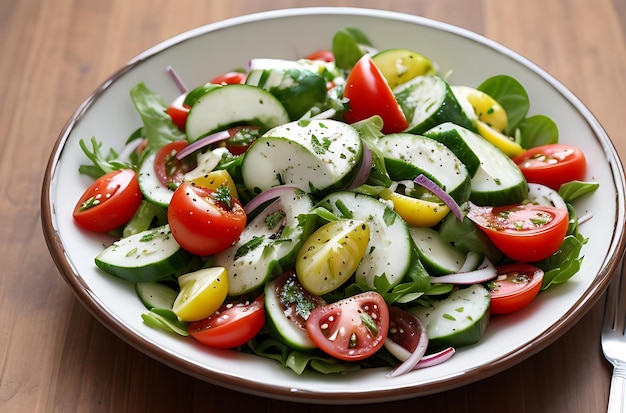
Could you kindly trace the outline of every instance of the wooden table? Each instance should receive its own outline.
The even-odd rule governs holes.
[[[602,412],[606,410],[610,370],[600,351],[601,302],[560,339],[546,349],[506,371],[473,384],[439,394],[383,405],[333,407],[299,404],[251,396],[211,385],[160,364],[133,348],[104,328],[77,301],[49,257],[40,224],[40,191],[45,165],[58,133],[76,108],[95,88],[134,55],[171,36],[200,25],[243,14],[279,8],[310,6],[354,6],[382,8],[422,15],[476,31],[523,54],[562,81],[596,114],[622,155],[626,154],[626,133],[624,129],[624,98],[626,91],[626,3],[620,0],[384,0],[364,1],[232,0],[226,1],[98,0],[0,0],[0,142],[0,227],[4,233],[0,241],[2,273],[0,280],[0,412],[52,411],[59,412],[132,411],[260,411],[359,412],[389,409],[404,411]]]

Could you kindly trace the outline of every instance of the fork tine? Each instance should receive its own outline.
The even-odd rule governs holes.
[[[626,407],[626,273],[625,269],[626,263],[623,256],[620,265],[609,284],[606,295],[604,320],[602,334],[602,347],[604,354],[607,359],[613,366],[608,405],[608,412],[624,412]]]

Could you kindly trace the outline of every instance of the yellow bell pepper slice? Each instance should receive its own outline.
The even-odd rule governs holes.
[[[444,202],[438,203],[424,200],[403,195],[386,188],[381,192],[379,196],[384,199],[392,202],[393,208],[410,226],[423,227],[431,227],[440,222],[450,211],[449,207]]]

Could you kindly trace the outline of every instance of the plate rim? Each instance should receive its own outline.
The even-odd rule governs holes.
[[[479,43],[507,56],[530,69],[557,90],[580,114],[589,126],[605,153],[617,191],[616,196],[617,211],[623,211],[626,188],[623,165],[618,153],[606,132],[588,108],[568,89],[551,75],[522,55],[482,35],[466,29],[425,17],[379,9],[351,7],[300,7],[266,11],[234,17],[200,26],[176,35],[158,43],[135,56],[96,88],[79,106],[64,125],[54,145],[44,173],[41,194],[41,223],[46,243],[55,264],[61,275],[79,301],[98,321],[133,348],[174,369],[215,385],[254,395],[291,401],[321,404],[336,403],[356,404],[404,399],[436,393],[463,386],[498,373],[538,353],[566,333],[597,301],[605,290],[620,259],[624,255],[626,232],[623,214],[617,214],[614,225],[622,231],[614,232],[600,272],[595,276],[593,285],[576,302],[569,313],[564,315],[548,329],[542,337],[537,338],[526,346],[521,346],[510,352],[496,362],[485,364],[420,385],[420,389],[403,387],[378,390],[375,395],[358,392],[309,392],[266,384],[253,383],[243,378],[228,376],[225,381],[222,375],[208,376],[203,368],[171,353],[135,334],[129,334],[128,330],[119,319],[105,310],[96,293],[89,288],[71,264],[64,247],[54,217],[53,183],[58,163],[67,141],[74,127],[98,98],[114,82],[138,64],[179,43],[222,29],[262,20],[286,18],[312,14],[319,15],[358,15],[404,21],[445,31]]]

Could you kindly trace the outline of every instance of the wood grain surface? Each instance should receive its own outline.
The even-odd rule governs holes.
[[[626,86],[626,3],[622,0],[395,0],[358,1],[236,0],[175,1],[155,0],[0,0],[0,221],[0,383],[0,412],[231,412],[374,412],[383,409],[428,412],[599,412],[606,411],[610,370],[601,353],[599,342],[602,314],[600,302],[560,339],[542,351],[507,370],[473,384],[437,394],[390,403],[361,406],[322,406],[279,401],[229,390],[200,381],[164,365],[134,349],[103,327],[79,304],[51,260],[42,234],[40,217],[40,193],[45,166],[59,132],[77,107],[93,90],[136,54],[167,38],[198,26],[247,13],[290,7],[317,6],[353,6],[395,10],[428,17],[475,31],[524,55],[561,81],[593,111],[623,157],[626,153],[626,134],[624,125]]]

